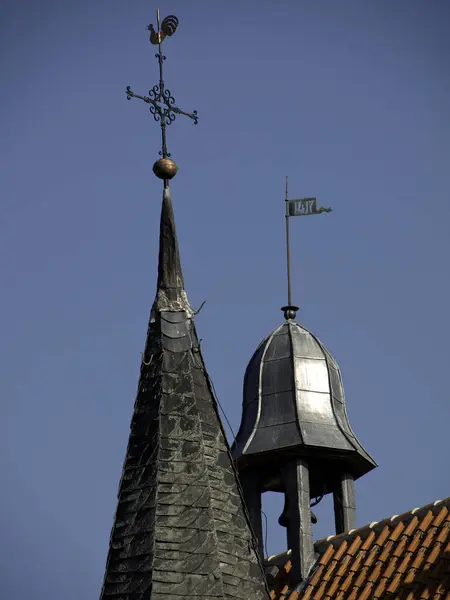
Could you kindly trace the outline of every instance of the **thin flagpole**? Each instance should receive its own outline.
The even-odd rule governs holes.
[[[286,243],[287,265],[287,274],[288,296],[288,306],[292,306],[291,289],[291,284],[290,261],[290,247],[289,224],[289,214],[288,191],[288,176],[286,176],[285,205],[286,203],[286,213],[285,217],[286,221]]]

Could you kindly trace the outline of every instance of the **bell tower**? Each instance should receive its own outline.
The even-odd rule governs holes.
[[[298,582],[306,578],[314,561],[311,502],[328,494],[333,494],[336,532],[341,533],[356,527],[356,512],[354,481],[374,468],[376,464],[364,448],[352,430],[347,414],[341,373],[337,363],[322,343],[309,331],[296,321],[297,307],[293,305],[291,298],[289,238],[289,217],[318,214],[332,210],[317,207],[315,198],[289,201],[286,189],[286,227],[288,278],[288,305],[282,308],[285,321],[260,343],[247,366],[244,380],[242,420],[232,451],[239,474],[254,531],[259,541],[259,552],[262,557],[261,495],[267,491],[282,492],[285,498],[285,506],[279,521],[287,530],[287,541],[292,563],[291,577]]]

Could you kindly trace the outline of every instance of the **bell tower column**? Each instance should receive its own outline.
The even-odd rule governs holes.
[[[282,470],[282,476],[286,497],[286,511],[285,520],[287,528],[287,535],[288,547],[292,553],[291,560],[292,566],[291,575],[294,580],[300,581],[306,578],[314,561],[314,552],[311,517],[309,471],[307,461],[301,458],[296,458],[287,463]]]
[[[333,493],[335,518],[336,535],[356,528],[356,508],[354,484],[354,479],[352,475],[348,473],[345,473],[341,476],[338,489],[335,489]]]

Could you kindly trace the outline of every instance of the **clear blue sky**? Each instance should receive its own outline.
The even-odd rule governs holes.
[[[180,29],[166,44],[166,82],[181,108],[200,112],[199,126],[180,118],[169,130],[169,149],[181,167],[172,189],[187,291],[194,308],[207,301],[196,321],[208,369],[235,430],[240,422],[243,372],[256,346],[283,319],[279,307],[286,303],[283,180],[288,173],[292,196],[317,196],[321,205],[334,207],[332,214],[292,221],[294,299],[302,308],[298,319],[326,344],[342,368],[349,414],[354,431],[381,466],[356,484],[359,526],[450,495],[448,462],[450,294],[449,276],[450,102],[450,4],[446,1],[385,0],[176,2],[163,3],[162,14],[177,13]],[[0,345],[1,404],[0,597],[6,600],[97,599],[100,590],[150,307],[155,293],[161,186],[150,170],[159,150],[159,131],[142,102],[125,100],[125,85],[143,94],[157,81],[157,64],[145,30],[157,7],[146,1],[91,0],[5,0],[0,13],[1,74],[0,185],[1,326]],[[276,523],[281,508],[275,500],[265,503],[269,518],[269,552],[283,551],[286,542]],[[317,538],[333,533],[330,505],[318,506]]]

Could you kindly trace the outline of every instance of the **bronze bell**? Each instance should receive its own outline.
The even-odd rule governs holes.
[[[285,497],[285,502],[284,506],[283,511],[278,520],[279,525],[283,527],[288,528],[289,524],[289,500],[287,494]],[[317,524],[318,520],[316,515],[314,514],[312,510],[311,511],[311,520],[312,524]]]

